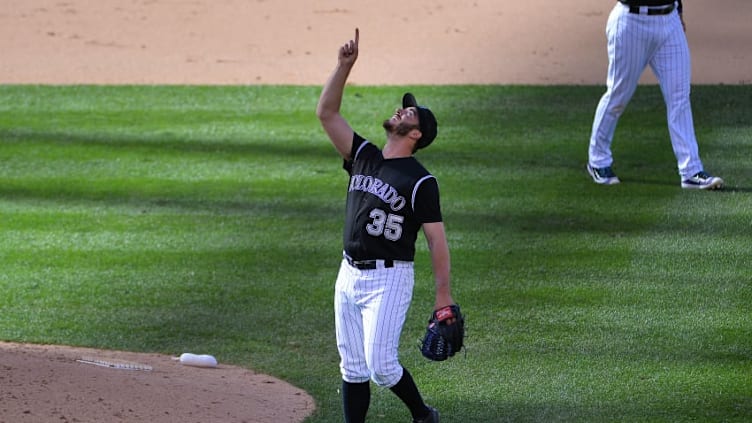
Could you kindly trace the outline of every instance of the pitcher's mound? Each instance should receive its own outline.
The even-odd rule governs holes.
[[[221,363],[215,368],[201,368],[182,365],[169,356],[56,346],[45,346],[0,342],[0,423],[39,422],[107,422],[198,423],[219,422],[226,423],[301,422],[315,410],[314,399],[305,392],[283,381],[242,368]]]

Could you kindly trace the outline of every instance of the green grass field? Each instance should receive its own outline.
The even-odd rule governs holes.
[[[417,346],[433,302],[433,285],[425,240],[419,238],[414,301],[403,336],[401,355],[429,403],[440,408],[444,422],[743,422],[752,417],[752,86],[697,86],[693,92],[695,123],[704,165],[727,181],[725,192],[682,191],[666,129],[664,105],[657,86],[641,86],[621,122],[613,145],[621,186],[595,186],[585,171],[589,130],[602,87],[410,86],[440,119],[439,139],[417,157],[439,178],[453,265],[453,293],[468,318],[467,351],[442,364],[426,361]],[[313,114],[321,87],[0,86],[0,339],[174,354],[188,351],[213,353],[219,360],[275,375],[309,391],[319,407],[309,422],[341,422],[340,381],[333,326],[332,293],[341,252],[341,235],[347,174]],[[356,130],[380,144],[384,138],[379,123],[392,113],[406,87],[352,87],[346,90],[343,112]],[[407,410],[388,390],[374,389],[369,422],[409,422]]]

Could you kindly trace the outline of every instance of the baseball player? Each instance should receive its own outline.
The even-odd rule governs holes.
[[[439,422],[438,410],[426,405],[411,375],[398,361],[398,349],[400,337],[412,297],[414,282],[414,259],[417,234],[422,228],[429,247],[435,281],[435,310],[454,304],[450,292],[450,256],[441,214],[437,180],[412,156],[416,151],[429,145],[436,137],[437,123],[431,110],[418,105],[413,94],[404,94],[402,105],[391,118],[383,122],[387,140],[382,150],[355,132],[339,112],[347,78],[358,56],[359,30],[355,29],[355,37],[339,49],[337,66],[324,86],[317,107],[317,116],[335,148],[344,159],[344,168],[349,174],[344,231],[344,252],[335,286],[334,308],[337,345],[341,360],[342,392],[345,421],[349,423],[364,422],[370,402],[370,380],[382,387],[387,387],[403,401],[409,409],[414,422]]]
[[[690,102],[690,85],[691,73],[689,48],[685,34],[681,0],[619,0],[610,14],[606,27],[609,62],[607,80],[607,90],[597,106],[591,134],[587,169],[594,181],[599,184],[612,185],[620,182],[611,167],[613,161],[611,145],[617,123],[635,91],[644,70],[649,64],[659,82],[667,109],[668,127],[673,150],[676,157],[682,188],[710,190],[723,188],[724,180],[705,172],[699,155]]]

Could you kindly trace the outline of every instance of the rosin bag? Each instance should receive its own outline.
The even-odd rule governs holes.
[[[198,367],[213,368],[217,367],[217,362],[216,358],[210,355],[200,355],[189,353],[183,353],[179,358],[179,362],[184,365]]]

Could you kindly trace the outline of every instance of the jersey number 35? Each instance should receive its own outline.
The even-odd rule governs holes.
[[[371,236],[378,237],[382,235],[388,240],[395,241],[399,240],[402,234],[402,224],[404,221],[404,216],[393,214],[388,214],[383,210],[376,208],[371,211],[369,215],[373,220],[365,226],[367,231]]]

